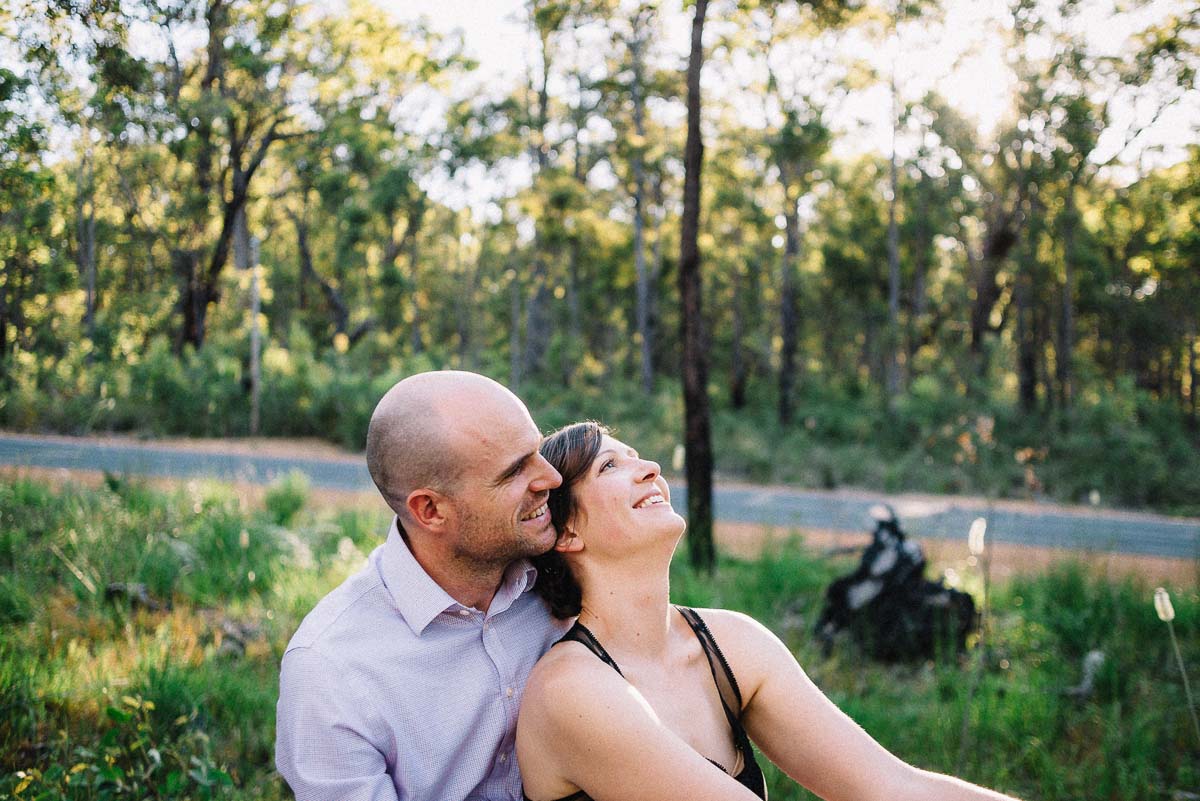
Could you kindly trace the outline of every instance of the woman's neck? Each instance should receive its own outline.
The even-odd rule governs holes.
[[[667,645],[673,613],[669,598],[669,575],[667,569],[648,574],[644,572],[619,574],[614,571],[595,570],[583,580],[582,610],[579,616],[580,622],[591,630],[609,651],[614,650],[654,657],[661,654]]]

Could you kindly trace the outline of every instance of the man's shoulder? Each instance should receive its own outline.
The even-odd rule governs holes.
[[[370,638],[376,637],[380,634],[379,625],[404,625],[372,559],[363,569],[345,579],[340,585],[323,597],[305,617],[289,643],[288,652],[298,648],[311,648],[335,654],[347,645],[345,639]]]

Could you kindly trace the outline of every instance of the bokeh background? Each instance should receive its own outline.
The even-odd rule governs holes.
[[[596,417],[678,474],[686,443],[682,303],[687,76],[696,4],[595,0],[310,3],[299,0],[37,0],[0,7],[0,427],[11,432],[224,438],[316,438],[357,453],[375,400],[400,377],[429,368],[476,369],[515,388],[543,428]],[[812,488],[948,494],[1200,515],[1200,92],[1200,10],[1176,0],[712,1],[705,17],[699,127],[705,150],[698,197],[699,331],[716,479]],[[302,615],[380,540],[387,521],[377,500],[323,496],[292,475],[266,489],[227,484],[147,482],[127,476],[70,478],[13,471],[0,481],[0,798],[280,798],[287,794],[271,767],[277,659]],[[852,561],[827,555],[801,530],[749,555],[719,553],[715,573],[677,561],[678,601],[743,608],[773,625],[836,702],[904,758],[1031,798],[1191,799],[1200,794],[1200,736],[1167,625],[1154,615],[1152,585],[1168,582],[1185,671],[1200,658],[1196,558],[1169,575],[1106,573],[1087,558],[1006,578],[990,587],[986,644],[958,657],[899,667],[867,665],[850,646],[825,656],[810,641],[823,586]],[[1107,655],[1090,694],[1071,695],[1088,651]],[[959,584],[984,601],[982,562],[968,562],[964,530]],[[775,776],[773,798],[809,797]]]

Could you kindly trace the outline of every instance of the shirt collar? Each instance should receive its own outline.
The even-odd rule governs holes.
[[[397,518],[394,518],[384,545],[380,568],[383,580],[400,613],[416,635],[420,636],[429,624],[443,612],[458,612],[466,609],[429,576],[413,555],[402,535]],[[526,559],[518,559],[508,566],[487,613],[489,617],[507,610],[520,595],[530,590],[536,581],[537,569]]]

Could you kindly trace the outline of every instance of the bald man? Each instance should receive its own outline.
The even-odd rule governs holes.
[[[535,662],[566,629],[531,590],[537,574],[526,558],[547,551],[556,540],[545,500],[562,479],[538,451],[542,436],[521,401],[504,387],[476,373],[447,371],[418,374],[396,384],[378,403],[368,427],[366,454],[370,475],[395,516],[386,541],[372,552],[366,566],[323,599],[304,620],[283,656],[277,717],[276,763],[299,801],[411,799],[517,801],[523,797],[514,750],[514,728],[525,681]]]

